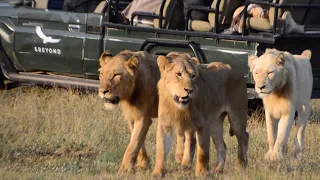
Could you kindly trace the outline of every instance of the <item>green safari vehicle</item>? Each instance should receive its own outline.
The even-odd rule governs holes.
[[[248,99],[257,99],[254,89],[254,83],[247,64],[249,54],[261,55],[268,48],[275,48],[299,54],[306,49],[311,49],[314,80],[312,97],[317,98],[320,94],[320,62],[316,61],[320,58],[320,17],[320,0],[275,0],[271,1],[235,0],[214,0],[211,7],[194,6],[190,7],[186,19],[183,15],[183,0],[164,0],[156,13],[134,12],[129,23],[124,23],[121,19],[121,11],[129,4],[131,0],[115,0],[101,1],[94,12],[80,13],[42,8],[37,8],[35,1],[27,0],[16,0],[7,2],[0,1],[0,87],[3,86],[4,79],[35,84],[40,84],[64,86],[73,86],[83,88],[96,89],[99,85],[99,76],[98,72],[100,55],[104,50],[108,50],[114,55],[123,50],[145,50],[154,55],[164,55],[173,51],[188,52],[197,57],[203,64],[218,61],[230,64],[232,68],[242,72],[247,79]],[[227,34],[222,32],[230,26],[234,10],[244,4],[246,10],[253,2],[269,9],[270,25],[268,29],[259,30],[248,27],[245,22],[241,34]],[[289,10],[297,23],[305,25],[305,34],[284,34],[286,26],[280,18],[270,18],[280,14],[285,10]],[[193,11],[203,11],[208,12],[208,21],[192,21],[189,14]],[[244,14],[244,22],[249,18],[245,9]]]

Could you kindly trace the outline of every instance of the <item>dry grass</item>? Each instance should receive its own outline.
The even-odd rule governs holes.
[[[103,109],[103,105],[100,99],[94,94],[87,93],[79,95],[77,91],[58,89],[46,89],[38,87],[19,87],[14,89],[0,92],[0,178],[5,179],[150,179],[151,170],[146,172],[138,172],[134,174],[119,176],[116,173],[127,144],[129,140],[129,131],[126,123],[123,119],[119,110],[109,112]],[[225,168],[225,174],[216,178],[223,179],[318,179],[320,175],[320,158],[319,153],[320,145],[319,141],[320,133],[319,124],[320,106],[319,101],[313,101],[313,112],[306,131],[306,158],[300,161],[293,158],[293,136],[296,129],[292,131],[289,143],[289,151],[286,160],[280,163],[274,163],[266,162],[263,157],[267,150],[267,140],[266,132],[262,117],[259,113],[254,114],[249,120],[248,130],[250,135],[249,154],[249,167],[243,171],[236,171],[233,166],[237,150],[236,139],[229,137],[226,130],[225,139],[227,146],[227,160]],[[168,165],[169,171],[165,179],[194,179],[194,170],[183,171],[174,163],[174,150],[169,154]],[[151,156],[151,163],[153,168],[155,151],[155,134],[156,118],[150,129],[146,142],[148,152]],[[209,164],[213,164],[216,154],[211,145],[211,160]],[[228,129],[227,122],[224,128]]]

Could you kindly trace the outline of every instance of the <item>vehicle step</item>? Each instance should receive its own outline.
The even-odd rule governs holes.
[[[12,73],[7,74],[10,80],[15,81],[26,82],[30,83],[47,85],[63,87],[70,87],[77,88],[94,90],[98,90],[99,84],[99,80],[95,80],[82,78],[73,77],[57,76],[48,75],[38,74],[23,72],[19,72],[18,74]]]

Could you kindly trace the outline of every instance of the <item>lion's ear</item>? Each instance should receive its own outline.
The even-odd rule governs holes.
[[[133,74],[138,67],[139,65],[139,61],[138,57],[134,55],[134,56],[131,57],[131,58],[124,62],[125,66],[127,67],[131,74]]]
[[[192,57],[191,60],[192,62],[198,65],[200,65],[200,62],[198,58],[194,57]]]
[[[161,55],[157,58],[157,63],[159,67],[160,72],[163,72],[168,64],[169,64],[169,61],[165,56]]]
[[[100,67],[101,67],[106,64],[106,62],[112,57],[112,53],[111,55],[110,51],[107,50],[105,51],[101,54],[99,61],[100,61]]]
[[[256,61],[258,58],[258,57],[254,55],[250,55],[248,58],[248,65],[250,69],[250,72],[252,72],[255,66],[256,62]]]
[[[280,66],[284,66],[285,63],[284,54],[285,53],[281,52],[277,54],[279,55],[276,56],[276,65]]]

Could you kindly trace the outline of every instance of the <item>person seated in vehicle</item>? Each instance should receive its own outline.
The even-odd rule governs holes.
[[[248,28],[251,28],[255,30],[267,32],[272,32],[274,16],[274,8],[270,8],[270,10],[265,10],[260,6],[257,4],[250,4],[248,7],[247,11],[248,19],[246,20],[246,24]],[[290,11],[285,11],[279,19],[279,20],[283,22],[284,29],[284,33],[286,34],[297,33],[304,33],[304,25],[300,25],[296,23],[296,22],[293,18]],[[236,9],[233,15],[233,20],[229,29],[225,29],[224,34],[241,33],[242,33],[243,23],[244,6],[240,6],[240,7]],[[279,8],[279,13],[280,15],[281,11]]]
[[[131,15],[136,11],[144,12],[155,13],[158,9],[160,6],[162,2],[162,0],[133,0],[121,13],[121,14],[127,24],[131,19]],[[153,23],[148,23],[148,21],[144,21],[144,23],[140,23],[137,25],[142,26],[153,26]]]
[[[137,11],[157,14],[158,16],[160,13],[161,5],[163,1],[164,1],[164,5],[162,15],[163,19],[161,28],[172,29],[183,29],[184,25],[183,2],[182,0],[135,0],[123,10],[121,14],[125,20],[126,23],[128,24],[131,19],[133,12]],[[159,28],[159,18],[140,16],[135,16],[133,20],[133,25],[137,26],[152,27]]]

